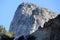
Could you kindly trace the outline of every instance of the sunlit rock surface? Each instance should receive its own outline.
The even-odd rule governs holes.
[[[45,8],[42,8],[42,7],[37,7],[36,5],[30,3],[23,3],[19,5],[15,13],[14,17],[11,23],[9,31],[12,32],[16,34],[16,37],[19,37],[23,35],[26,36],[26,35],[29,35],[31,34],[37,30],[39,26],[42,28],[42,29],[45,22],[47,22],[49,19],[52,19],[55,18],[58,14],[55,13],[50,11],[51,11]],[[45,31],[41,31],[41,33],[43,33],[45,35],[46,32]],[[44,32],[44,33],[43,32]]]

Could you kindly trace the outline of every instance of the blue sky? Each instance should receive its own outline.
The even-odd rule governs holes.
[[[18,6],[19,5],[23,2],[26,2],[35,4],[35,5],[47,8],[50,10],[54,11],[52,12],[60,13],[60,0],[0,0],[0,25],[2,25],[7,29],[5,30],[9,30],[10,24],[13,18],[15,12]]]

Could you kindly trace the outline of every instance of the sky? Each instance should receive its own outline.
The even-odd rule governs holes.
[[[25,2],[34,4],[38,6],[46,8],[52,11],[57,13],[58,15],[60,12],[60,0],[0,0],[0,25],[2,25],[7,29],[5,30],[9,30],[10,25],[14,15],[17,8],[21,3]]]

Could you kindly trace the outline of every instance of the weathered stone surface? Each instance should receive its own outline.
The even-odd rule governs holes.
[[[51,30],[49,28],[48,30],[44,29],[39,29],[30,35],[32,35],[32,36],[36,37],[35,40],[50,40],[50,34]]]
[[[31,34],[32,36],[36,37],[35,40],[60,40],[60,13],[56,18],[52,19],[51,19],[47,22],[44,24],[44,28],[43,29],[39,28],[38,30]]]
[[[17,38],[23,35],[26,36],[26,35],[29,35],[36,31],[36,30],[38,30],[39,25],[42,29],[45,22],[47,22],[49,19],[52,19],[55,18],[58,14],[55,13],[50,11],[50,10],[46,9],[47,8],[37,7],[36,5],[33,4],[29,4],[29,3],[22,3],[21,5],[18,6],[17,10],[16,10],[13,20],[12,21],[10,26],[10,30],[9,31],[15,33]],[[37,33],[40,33],[41,36],[40,36],[42,38],[42,36],[46,36],[46,34],[49,35],[47,34],[50,30],[47,31],[42,31],[41,29],[40,32],[39,31]],[[42,35],[42,34],[44,34]],[[43,40],[41,39],[41,40]],[[38,35],[39,36],[39,35]]]

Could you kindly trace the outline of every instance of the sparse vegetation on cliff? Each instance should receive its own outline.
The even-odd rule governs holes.
[[[6,40],[4,39],[8,40],[9,38],[9,40],[14,38],[15,36],[15,34],[7,31],[4,27],[3,29],[3,26],[0,25],[0,35],[1,39],[0,37],[1,40]]]

